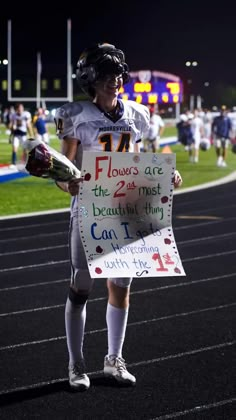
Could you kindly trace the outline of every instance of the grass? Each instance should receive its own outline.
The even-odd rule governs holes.
[[[47,180],[34,177],[27,177],[3,183],[0,183],[0,216],[4,216],[55,209],[68,208],[70,204],[70,196],[57,188],[52,180]],[[218,179],[228,175],[235,170],[236,164],[236,155],[229,150],[227,160],[228,165],[227,168],[218,168],[216,165],[216,155],[213,146],[208,152],[200,151],[199,164],[193,164],[188,162],[188,154],[182,145],[178,144],[171,146],[172,153],[176,153],[177,168],[181,174],[184,181],[182,188],[193,186]],[[9,145],[4,126],[0,126],[0,163],[9,163],[11,155],[11,146]],[[54,125],[50,125],[49,130],[51,135],[50,146],[60,151],[60,141],[56,138]],[[175,127],[166,127],[164,135],[167,137],[176,135]]]
[[[0,216],[14,215],[22,213],[34,212],[54,209],[67,208],[70,206],[70,196],[57,188],[52,180],[42,179],[34,177],[27,177],[5,182],[0,184]],[[11,145],[8,144],[8,136],[5,135],[5,126],[0,126],[0,163],[9,163],[11,159]],[[50,146],[60,151],[60,142],[55,133],[55,129],[53,124],[48,126],[51,137],[50,140]]]

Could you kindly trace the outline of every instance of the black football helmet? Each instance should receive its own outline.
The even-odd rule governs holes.
[[[101,80],[108,75],[113,74],[122,75],[123,80],[123,84],[127,83],[129,79],[129,70],[128,66],[125,62],[125,56],[122,50],[118,49],[113,45],[106,43],[101,43],[103,44],[98,44],[85,50],[80,56],[77,65],[76,75],[78,84],[85,93],[91,96],[94,96],[94,84],[97,80]]]

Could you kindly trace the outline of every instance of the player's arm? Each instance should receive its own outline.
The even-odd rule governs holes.
[[[56,111],[56,114],[54,119],[56,127],[56,133],[58,137],[61,141],[61,153],[67,157],[73,164],[75,160],[77,153],[78,145],[81,143],[79,139],[75,137],[74,132],[75,132],[73,122],[71,119],[71,104],[66,104],[68,105],[63,106]],[[74,179],[68,182],[56,182],[57,186],[64,191],[69,193],[73,196],[77,195],[79,191],[79,184],[84,179],[80,178],[78,179]]]
[[[78,144],[81,142],[77,139],[68,137],[66,137],[62,140],[62,144],[61,153],[67,157],[70,161],[74,162],[74,161],[76,157]],[[74,179],[68,182],[60,182],[56,181],[56,185],[62,190],[69,193],[73,196],[78,194],[79,190],[79,183],[83,180],[80,178],[78,179]]]

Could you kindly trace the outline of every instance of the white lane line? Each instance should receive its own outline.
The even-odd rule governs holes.
[[[178,417],[183,416],[194,413],[198,413],[207,410],[219,407],[226,405],[235,403],[236,401],[236,397],[234,397],[229,399],[218,401],[212,403],[199,405],[194,407],[190,409],[184,409],[183,411],[179,411],[159,416],[152,419],[150,420],[166,420],[178,418]]]
[[[180,287],[184,287],[211,281],[221,280],[236,276],[236,272],[228,274],[196,280],[185,282],[170,284],[168,285],[158,286],[154,288],[143,289],[136,291],[131,291],[129,295],[143,294],[162,290],[175,288]],[[30,287],[36,287],[44,285],[52,284],[57,283],[66,282],[70,283],[68,279],[64,279],[51,282],[43,282],[39,283],[13,287],[0,289],[0,292],[10,291]],[[26,311],[34,312],[35,311],[41,311],[55,308],[55,306],[50,306],[46,307],[35,308],[16,312],[11,312],[4,314],[0,313],[0,317],[2,316],[6,316],[14,314],[22,314]],[[95,298],[88,301],[91,303],[107,299],[107,296],[103,297]],[[65,304],[60,304],[56,307],[61,307]]]
[[[64,304],[59,304],[57,305],[48,306],[37,308],[29,309],[17,311],[6,313],[2,313],[0,314],[0,318],[1,318],[14,315],[19,315],[31,313],[34,313],[47,310],[52,310],[60,308],[64,306]]]
[[[222,217],[206,215],[190,215],[184,214],[186,215],[182,215],[176,216],[176,219],[184,219],[188,220],[188,219],[192,220],[190,219],[197,220],[222,220]]]
[[[193,284],[197,284],[199,283],[212,281],[219,280],[236,276],[236,272],[231,273],[217,276],[200,279],[196,280],[188,281],[161,286],[159,286],[155,288],[147,289],[143,289],[139,291],[130,292],[130,294],[144,293],[150,291],[160,290],[172,288],[185,286],[189,286]],[[8,287],[4,288],[0,288],[0,292],[12,291],[15,290],[27,288],[43,286],[52,285],[57,283],[68,282],[69,285],[69,278],[58,280],[53,281],[41,282],[33,283],[17,286]],[[106,297],[103,298],[106,299]]]
[[[8,227],[1,227],[1,232],[15,231],[20,230],[24,230],[28,229],[31,230],[35,228],[40,228],[49,226],[50,227],[57,225],[66,224],[68,225],[69,223],[69,219],[68,221],[64,220],[60,220],[62,221],[55,221],[47,222],[32,224],[21,225]],[[1,221],[1,217],[0,219]]]
[[[0,253],[0,256],[19,255],[19,254],[32,253],[47,251],[53,249],[67,248],[68,244],[66,243],[64,244],[54,246],[37,248],[32,248],[16,251],[6,252]],[[236,235],[236,232],[232,232],[228,233],[222,234],[192,239],[190,240],[178,241],[178,245],[182,246],[186,244],[187,245],[191,243],[194,244],[196,243],[205,241],[222,239],[229,238]]]
[[[67,279],[64,279],[52,281],[43,282],[33,283],[17,286],[8,287],[4,288],[0,288],[0,292],[7,292],[15,290],[24,289],[35,287],[38,287],[51,285],[61,283],[68,282],[69,285],[69,278],[65,278]]]
[[[231,218],[226,218],[224,219],[207,221],[199,223],[190,224],[182,226],[174,227],[174,231],[184,230],[186,229],[195,228],[203,226],[206,226],[214,224],[230,223],[236,219],[236,217],[229,217]],[[11,242],[16,242],[33,239],[35,237],[31,235],[27,235],[29,236],[24,236],[4,239],[0,239],[0,243]],[[37,237],[43,238],[44,237],[49,237],[61,235],[66,235],[68,234],[68,230],[63,230],[65,231],[47,233],[37,234]],[[14,230],[21,229],[25,230],[25,224],[24,226],[9,228],[1,228],[1,233],[5,230]],[[38,227],[42,227],[42,223],[38,225],[27,225],[27,228],[32,227],[33,228],[37,226]],[[47,225],[49,224],[43,224],[43,226]],[[67,222],[68,226],[70,225]]]
[[[213,225],[218,224],[222,225],[222,223],[230,223],[236,219],[236,217],[231,217],[233,218],[227,218],[219,220],[214,220],[205,222],[189,224],[182,226],[174,227],[174,232],[177,231],[185,230],[193,228],[204,227]]]
[[[34,240],[35,236],[33,235],[29,235],[27,236],[16,237],[12,238],[2,239],[1,238],[0,243],[6,244],[4,243],[17,242],[27,240]],[[64,230],[66,231],[55,232],[49,233],[37,234],[37,238],[46,238],[54,236],[68,235],[68,230]]]
[[[128,323],[127,327],[135,327],[151,323],[160,322],[181,317],[185,317],[195,315],[200,313],[204,313],[214,311],[227,309],[236,306],[236,302],[233,303],[200,309],[198,309],[193,311],[178,313],[170,315],[163,316],[158,318],[153,318],[148,320],[144,320],[131,323]],[[30,342],[20,343],[13,345],[4,346],[0,347],[0,351],[8,350],[12,350],[16,348],[28,346],[50,342],[63,340],[67,337],[64,336],[57,337],[52,337],[48,339],[44,339]],[[93,330],[85,332],[85,335],[90,335],[108,331],[106,327],[101,329]]]
[[[30,213],[25,213],[14,215],[8,216],[4,216],[0,217],[0,221],[1,220],[20,219],[26,217],[32,217],[37,216],[54,214],[63,213],[68,213],[70,212],[70,208],[64,208],[60,209],[57,209],[45,211]]]
[[[15,271],[24,270],[41,267],[54,265],[58,265],[67,263],[68,265],[69,261],[67,258],[66,260],[62,260],[54,261],[55,260],[44,262],[46,263],[28,265],[22,266],[12,267],[10,268],[0,269],[0,273]]]
[[[4,253],[0,253],[0,256],[5,256],[14,255],[25,254],[39,252],[48,251],[52,249],[54,250],[55,249],[65,248],[69,246],[67,244],[63,244],[61,245],[52,246],[48,247],[45,247],[33,249],[28,249],[17,251],[8,252]]]
[[[62,264],[69,263],[69,260],[59,260],[57,261],[48,261],[40,264],[36,264],[20,266],[8,268],[0,269],[0,273],[15,271],[31,269],[51,265],[58,265]],[[209,254],[204,256],[194,257],[192,258],[182,259],[182,263],[192,262],[198,260],[200,260],[222,256],[229,255],[236,253],[236,249],[219,253]]]
[[[178,353],[160,357],[149,360],[133,363],[129,364],[130,367],[142,366],[145,365],[162,362],[162,361],[171,360],[182,357],[194,355],[199,353],[223,348],[232,346],[236,344],[236,340],[234,340],[230,342],[225,342],[214,345],[204,347],[200,347],[200,348]]]
[[[224,177],[217,180],[206,183],[199,185],[191,187],[183,188],[174,190],[174,195],[177,195],[185,193],[192,192],[208,188],[213,187],[220,185],[236,180],[236,171],[235,171],[230,174]]]
[[[186,245],[193,244],[206,241],[224,239],[229,238],[236,235],[236,232],[232,232],[223,234],[208,236],[199,238],[191,239],[190,240],[178,241],[178,247],[179,245],[184,246],[186,243]]]
[[[134,363],[127,364],[127,367],[145,366],[151,364],[159,363],[168,360],[185,357],[185,356],[189,356],[201,353],[220,349],[232,346],[236,344],[236,340],[233,341],[221,343],[214,345],[191,350],[189,351],[179,353],[148,360],[146,360]],[[64,378],[60,378],[48,381],[31,384],[25,386],[13,388],[11,389],[7,389],[0,391],[0,396],[22,391],[25,391],[51,385],[57,383],[64,382],[68,382],[68,376]],[[100,374],[103,374],[103,369],[98,371],[88,372],[88,375],[93,376]]]
[[[222,252],[218,253],[210,254],[203,256],[196,257],[184,259],[182,261],[183,263],[192,262],[199,260],[203,260],[205,259],[219,257],[227,255],[235,254],[236,253],[236,249],[234,249],[234,250]]]

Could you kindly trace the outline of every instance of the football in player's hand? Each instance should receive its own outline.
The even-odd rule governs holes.
[[[199,146],[202,151],[206,151],[210,149],[211,145],[210,140],[206,139],[202,139]]]

